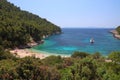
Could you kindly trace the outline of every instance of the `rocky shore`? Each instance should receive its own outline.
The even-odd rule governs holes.
[[[112,33],[115,38],[120,39],[120,34],[115,30],[111,30],[110,32]]]

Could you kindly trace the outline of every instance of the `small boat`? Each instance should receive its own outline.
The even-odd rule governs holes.
[[[94,43],[94,39],[92,37],[90,40],[90,43],[94,44],[92,43]]]

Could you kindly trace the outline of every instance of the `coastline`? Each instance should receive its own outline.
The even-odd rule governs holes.
[[[24,46],[21,46],[16,48],[9,51],[10,53],[17,57],[22,58],[29,56],[31,57],[34,56],[32,57],[43,59],[49,56],[53,55],[58,56],[57,54],[47,53],[43,51],[38,50],[40,51],[38,51],[31,48],[33,47],[44,43],[44,40],[38,41],[36,42],[32,40],[31,42]],[[43,39],[47,38],[49,36],[47,35],[42,37],[44,38]],[[62,57],[69,57],[65,55],[66,56],[62,56],[64,55],[58,54]],[[56,34],[58,34],[57,32]]]
[[[31,42],[33,43],[29,43],[27,44],[31,47],[30,48],[26,48],[28,47],[21,49],[22,48],[14,49],[10,50],[10,52],[18,57],[22,58],[28,56],[35,56],[37,58],[43,59],[47,57],[52,55],[57,56],[61,55],[59,56],[64,57],[70,57],[70,55],[59,54],[55,53],[50,53],[45,51],[33,49],[35,48],[32,47],[36,46],[40,45],[40,44],[36,42]],[[120,36],[116,30],[112,30],[108,32],[112,33],[115,38],[120,39]],[[46,41],[45,42],[46,44]],[[41,42],[41,44],[42,44],[42,43]],[[44,43],[43,42],[43,44],[44,44]],[[16,51],[17,51],[17,52],[16,53]]]
[[[112,33],[114,37],[120,40],[120,34],[115,30],[111,30],[110,33]]]
[[[32,57],[43,59],[49,56],[53,56],[51,55],[57,56],[66,57],[70,57],[70,55],[65,55],[52,53],[48,53],[43,51],[39,51],[31,49],[13,49],[15,50],[10,50],[10,53],[17,57],[22,58],[30,56],[28,57],[30,57],[34,56]]]
[[[29,49],[32,51],[39,54],[40,53],[45,54],[43,55],[51,56],[51,55],[64,57],[70,57],[71,55],[62,54],[52,53],[39,50],[33,49]]]
[[[10,53],[16,56],[16,57],[23,58],[28,56],[32,57],[33,55],[33,57],[43,59],[49,56],[49,55],[44,54],[42,53],[38,53],[28,49],[13,49],[15,50],[10,50]]]
[[[38,53],[31,50],[29,49],[31,48],[38,45],[43,43],[45,41],[41,41],[37,42],[33,41],[30,43],[29,43],[25,46],[23,46],[10,50],[10,53],[17,57],[22,58],[29,56],[32,57],[32,56],[36,58],[44,59],[45,57],[50,56],[42,53]]]

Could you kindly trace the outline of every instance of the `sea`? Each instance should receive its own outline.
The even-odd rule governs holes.
[[[93,53],[99,52],[101,55],[106,56],[112,52],[115,51],[120,51],[120,40],[117,39],[112,36],[114,35],[109,32],[114,29],[112,28],[62,28],[62,34],[54,35],[53,35],[49,37],[44,39],[45,42],[44,43],[31,48],[31,50],[35,51],[36,52],[41,53],[41,52],[45,54],[52,55],[58,55],[67,56],[71,56],[75,51],[86,52],[90,54],[95,54]],[[92,38],[94,39],[94,43],[92,44],[90,43],[90,39]]]

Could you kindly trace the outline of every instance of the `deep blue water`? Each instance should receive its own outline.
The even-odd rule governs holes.
[[[45,39],[45,43],[44,44],[33,47],[32,49],[39,51],[37,52],[41,51],[46,52],[50,54],[57,54],[66,55],[70,55],[75,51],[79,51],[91,53],[91,54],[96,52],[100,52],[102,55],[106,55],[113,51],[120,51],[120,40],[114,38],[112,34],[108,32],[113,29],[90,29],[74,28],[65,28],[63,29],[62,30],[63,33],[59,35],[54,35]],[[90,39],[93,38],[94,38],[95,42],[94,44],[90,44]]]

